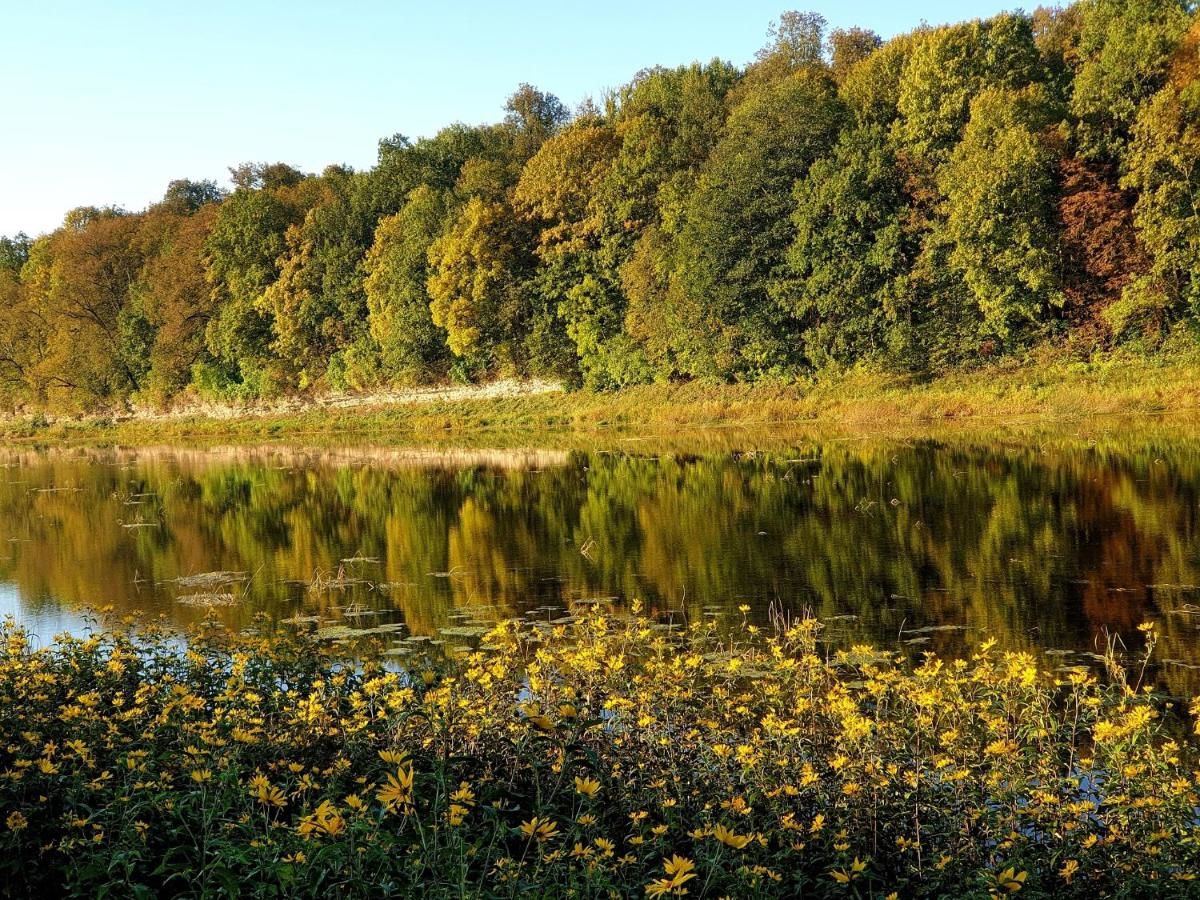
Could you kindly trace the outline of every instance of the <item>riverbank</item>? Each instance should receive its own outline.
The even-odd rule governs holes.
[[[1020,361],[1008,361],[922,383],[910,376],[857,372],[794,383],[723,384],[710,382],[637,386],[614,392],[563,391],[544,381],[288,400],[244,408],[195,406],[168,412],[49,421],[39,417],[17,417],[0,424],[0,438],[10,442],[73,442],[139,444],[197,440],[360,439],[392,442],[468,440],[480,435],[518,434],[525,442],[542,435],[613,432],[648,435],[721,427],[766,428],[799,427],[848,432],[941,427],[989,428],[1008,423],[1047,421],[1070,422],[1105,416],[1200,412],[1200,362],[1119,355],[1089,362],[1060,362],[1047,350]]]

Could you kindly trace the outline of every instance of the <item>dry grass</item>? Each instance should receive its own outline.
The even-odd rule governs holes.
[[[1095,416],[1136,415],[1200,410],[1200,362],[1118,356],[1087,362],[1060,362],[1048,351],[923,383],[907,376],[855,371],[801,382],[741,384],[706,382],[638,386],[611,393],[490,391],[486,386],[473,393],[458,392],[449,399],[425,396],[418,401],[388,395],[360,398],[354,405],[314,401],[306,406],[250,410],[240,418],[205,414],[41,422],[15,418],[0,427],[0,434],[9,441],[147,444],[192,440],[369,439],[385,443],[463,441],[479,435],[518,434],[525,438],[558,434],[598,435],[606,433],[653,435],[720,426],[755,428],[800,427],[849,432],[941,426],[991,427],[1009,422],[1073,421]]]

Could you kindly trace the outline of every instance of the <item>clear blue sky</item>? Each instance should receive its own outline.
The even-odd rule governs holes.
[[[908,30],[925,20],[934,24],[993,14],[1014,4],[1005,0],[808,0],[609,0],[603,3],[577,3],[570,0],[423,2],[371,2],[124,0],[71,2],[0,2],[0,83],[6,87],[0,143],[0,234],[51,231],[72,206],[112,204],[138,210],[158,198],[171,178],[211,178],[226,184],[227,166],[246,160],[282,160],[314,172],[335,161],[366,169],[374,162],[377,139],[398,132],[419,138],[455,121],[475,123],[499,120],[505,98],[523,80],[556,94],[570,106],[626,81],[640,68],[721,57],[741,65],[764,43],[767,26],[783,9],[815,7],[835,28],[861,24],[887,36]]]

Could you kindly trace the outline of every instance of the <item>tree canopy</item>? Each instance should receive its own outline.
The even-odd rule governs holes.
[[[517,86],[497,123],[452,126],[415,141],[398,132],[379,141],[376,164],[360,172],[338,164],[312,174],[284,162],[243,162],[230,168],[230,190],[208,180],[177,179],[144,211],[80,206],[50,235],[0,237],[0,403],[11,409],[111,410],[196,396],[224,399],[504,376],[547,376],[599,390],[653,380],[787,378],[863,365],[930,376],[1050,340],[1101,350],[1125,341],[1152,349],[1168,339],[1195,340],[1200,322],[1200,25],[1193,0],[1080,0],[1072,5],[915,30],[884,41],[867,27],[828,30],[816,12],[781,12],[753,60],[651,68],[573,111],[557,96],[527,83]]]

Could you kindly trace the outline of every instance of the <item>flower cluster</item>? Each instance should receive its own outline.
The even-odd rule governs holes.
[[[206,624],[186,640],[149,626],[115,627],[37,648],[19,627],[0,624],[0,896],[519,896],[808,896],[813,897],[1194,896],[1200,859],[1195,750],[1183,727],[1189,715],[1121,679],[1041,671],[1030,657],[982,646],[971,660],[926,659],[915,667],[868,647],[821,652],[818,623],[801,619],[768,635],[710,622],[674,629],[637,615],[620,618],[592,611],[563,626],[502,623],[468,656],[398,670],[371,656],[355,662],[333,655],[316,640],[265,624],[241,634]]]

